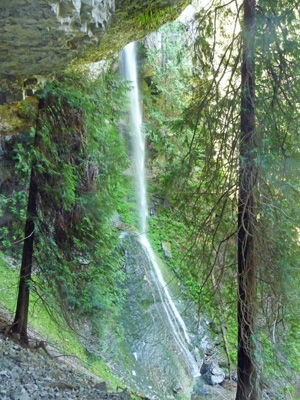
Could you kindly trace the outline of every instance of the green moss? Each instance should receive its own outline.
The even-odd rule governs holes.
[[[31,298],[29,316],[29,327],[34,330],[38,331],[39,333],[48,344],[55,347],[61,352],[75,357],[76,360],[89,370],[106,381],[110,388],[114,390],[122,383],[113,375],[103,359],[92,356],[86,352],[85,346],[80,343],[78,335],[68,327],[66,323],[59,315],[55,314],[51,317],[44,306],[35,293],[31,293]],[[19,277],[19,272],[18,268],[13,268],[5,257],[0,253],[0,273],[2,277],[0,281],[0,289],[1,297],[0,304],[1,308],[6,309],[13,313],[15,309],[16,305],[18,281]],[[53,319],[55,316],[55,322]]]
[[[38,101],[35,97],[29,97],[23,101],[19,101],[3,105],[0,105],[0,134],[9,134],[21,132],[23,130],[32,126],[36,113],[37,109],[37,105]]]
[[[13,312],[16,306],[16,294],[18,278],[19,274],[17,269],[10,267],[7,261],[1,253],[0,255],[0,272],[1,276],[0,285],[0,291],[1,295],[0,300],[0,304],[1,308],[5,308],[12,312]]]
[[[128,176],[123,182],[119,184],[118,188],[119,196],[117,207],[117,211],[120,215],[121,221],[130,227],[135,229],[138,225],[138,216],[136,208],[136,201],[135,184],[133,178]]]
[[[177,18],[178,16],[189,3],[185,0],[167,1],[157,0],[150,3],[142,0],[133,2],[131,1],[124,1],[117,7],[106,33],[102,39],[99,46],[90,48],[71,64],[71,67],[77,67],[85,63],[89,63],[109,58],[121,50],[127,43],[141,39],[151,32],[157,30],[160,26]]]

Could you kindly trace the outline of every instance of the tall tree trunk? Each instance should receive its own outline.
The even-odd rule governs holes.
[[[11,331],[20,335],[20,341],[24,344],[28,344],[27,328],[29,304],[29,292],[30,288],[33,254],[34,235],[35,225],[34,219],[37,213],[37,187],[34,170],[32,169],[30,182],[27,211],[27,217],[25,227],[25,237],[23,246],[22,261],[20,272],[19,288],[17,306],[14,320]]]
[[[21,265],[17,304],[14,321],[11,327],[10,331],[19,335],[20,336],[20,340],[23,344],[28,345],[28,336],[27,332],[29,303],[29,297],[33,259],[35,228],[35,219],[37,215],[37,203],[38,187],[37,183],[35,163],[33,163],[31,171],[27,208],[27,214],[24,235],[25,235],[22,254],[22,261]],[[37,147],[39,124],[40,124],[39,117],[39,112],[45,103],[40,99],[38,113],[37,117],[36,132],[34,140],[34,148]]]
[[[236,400],[258,400],[257,377],[257,367],[254,356],[255,348],[254,328],[256,309],[256,274],[255,243],[255,215],[254,192],[257,176],[257,171],[254,163],[256,143],[255,116],[255,73],[254,69],[255,37],[255,0],[244,0],[243,48],[241,98],[241,125],[240,148],[241,163],[240,167],[239,180],[238,225],[238,383]]]

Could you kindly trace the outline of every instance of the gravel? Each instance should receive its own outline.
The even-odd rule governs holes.
[[[131,398],[127,392],[117,393],[109,393],[105,391],[106,387],[105,383],[94,379],[80,371],[78,371],[67,364],[43,355],[38,352],[23,348],[9,339],[2,337],[0,340],[0,400],[37,400],[64,399],[71,400],[75,399],[86,400],[116,399],[121,400],[127,400]]]

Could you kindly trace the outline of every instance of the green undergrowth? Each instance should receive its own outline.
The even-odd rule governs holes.
[[[104,360],[99,357],[91,356],[86,350],[84,346],[80,341],[79,335],[67,325],[63,318],[58,315],[49,315],[45,307],[35,293],[31,293],[31,299],[29,315],[29,328],[37,332],[46,342],[46,344],[57,348],[59,352],[67,355],[79,364],[86,368],[93,373],[106,381],[110,389],[116,390],[116,386],[122,386],[119,380],[112,375]],[[17,290],[19,275],[19,268],[14,266],[13,259],[5,259],[2,253],[0,256],[0,271],[2,278],[0,281],[0,291],[1,295],[0,306],[2,309],[7,310],[13,314],[15,310],[17,297]]]
[[[187,293],[188,297],[192,297],[194,301],[197,301],[197,293],[198,285],[196,281],[192,279],[188,273],[189,265],[187,259],[185,259],[184,250],[185,252],[184,243],[184,238],[188,237],[187,227],[182,222],[178,221],[169,209],[161,207],[157,210],[157,214],[148,220],[149,226],[148,231],[148,235],[155,252],[160,258],[165,259],[161,266],[164,270],[164,275],[169,275],[166,277],[172,280],[176,276],[184,285],[187,289]],[[162,242],[167,243],[170,247],[172,258],[166,258],[162,247]],[[166,264],[167,268],[162,265]]]
[[[173,296],[178,295],[193,299],[195,304],[199,304],[199,308],[212,323],[212,339],[217,342],[224,339],[221,330],[221,322],[225,330],[225,340],[229,353],[232,372],[237,362],[236,353],[237,324],[234,305],[236,289],[234,279],[232,283],[228,282],[222,288],[222,293],[226,301],[227,309],[222,313],[222,302],[219,297],[215,298],[207,291],[203,291],[200,297],[199,293],[200,282],[193,274],[193,270],[198,261],[185,257],[184,253],[188,247],[188,241],[189,233],[187,228],[170,208],[161,205],[157,205],[154,216],[150,217],[148,221],[148,235],[154,250],[158,257],[158,261],[164,277],[171,289]],[[289,325],[276,327],[276,340],[272,340],[272,332],[267,335],[264,327],[258,335],[258,339],[261,349],[261,354],[257,354],[258,359],[263,358],[263,374],[267,383],[274,386],[272,390],[274,399],[299,399],[299,390],[297,380],[299,375],[300,337],[299,328],[296,318],[294,322],[289,320]],[[166,258],[162,246],[162,242],[167,242],[170,246],[173,258]],[[220,353],[222,359],[226,360],[225,347],[225,342]],[[217,292],[214,296],[221,296]],[[288,321],[289,316],[285,315]]]
[[[135,229],[138,225],[138,215],[136,207],[136,202],[135,183],[133,177],[129,176],[124,176],[123,181],[119,183],[118,192],[119,193],[117,207],[117,212],[119,213],[121,221],[126,225]]]
[[[269,386],[273,385],[277,388],[276,399],[294,399],[299,400],[300,390],[299,380],[300,368],[299,360],[300,354],[300,336],[299,329],[290,324],[290,326],[278,327],[278,332],[272,332],[275,336],[269,335],[264,332],[260,332],[260,340],[262,351],[262,355],[265,380]]]
[[[187,256],[190,243],[189,240],[190,235],[188,228],[177,214],[167,207],[158,204],[155,216],[149,218],[149,224],[148,235],[155,252],[159,257],[163,261],[159,263],[166,281],[170,286],[172,293],[175,298],[179,296],[193,301],[198,312],[199,316],[204,315],[211,321],[213,326],[216,326],[216,333],[212,330],[212,337],[218,342],[219,340],[226,341],[226,345],[228,349],[231,363],[236,364],[236,345],[237,330],[235,309],[229,312],[222,312],[220,302],[214,299],[208,288],[201,291],[201,275],[199,278],[197,260]],[[234,302],[235,291],[230,287],[223,287],[224,296],[230,301]],[[172,258],[166,258],[162,247],[162,242],[167,243],[170,247]],[[222,336],[220,327],[222,323],[225,328],[225,338]]]

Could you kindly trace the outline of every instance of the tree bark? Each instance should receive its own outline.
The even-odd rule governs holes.
[[[17,306],[14,321],[11,330],[12,332],[20,335],[20,340],[23,344],[28,345],[27,325],[28,321],[29,299],[33,254],[34,236],[35,224],[34,219],[37,214],[37,187],[34,170],[32,170],[31,174],[27,210],[27,218],[25,226],[25,236],[22,255],[22,262],[20,272],[19,288],[18,295]]]
[[[24,241],[22,255],[22,260],[21,264],[17,304],[14,321],[9,331],[19,335],[20,340],[24,345],[28,345],[28,336],[27,332],[29,305],[29,298],[31,279],[34,247],[35,225],[35,220],[37,216],[37,204],[38,188],[36,174],[36,168],[35,163],[32,164],[27,206],[27,214],[24,233]],[[40,124],[39,117],[39,112],[43,106],[43,101],[40,99],[37,118],[36,131],[33,148],[37,147],[39,124]]]
[[[240,150],[239,192],[238,211],[238,333],[238,382],[236,400],[258,400],[258,382],[257,365],[255,361],[255,334],[254,329],[256,310],[256,279],[255,238],[255,212],[254,193],[257,177],[257,170],[254,163],[256,144],[255,113],[255,63],[254,59],[255,49],[255,0],[244,0],[243,43],[243,52],[241,76],[241,117]]]

